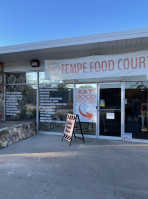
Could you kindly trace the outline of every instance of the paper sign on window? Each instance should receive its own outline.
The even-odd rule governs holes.
[[[81,122],[96,122],[96,113],[97,97],[97,92],[96,88],[77,88],[75,94],[75,102],[76,100],[75,107],[75,113],[78,114]]]
[[[115,119],[115,113],[106,113],[106,119]]]
[[[100,101],[100,108],[105,108],[105,101],[106,100],[102,99]]]

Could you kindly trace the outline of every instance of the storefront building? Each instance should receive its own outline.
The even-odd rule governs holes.
[[[143,30],[129,31],[107,34],[103,34],[91,36],[51,41],[4,47],[0,47],[0,119],[8,121],[36,121],[37,129],[38,133],[55,134],[62,135],[67,113],[74,113],[79,115],[85,137],[144,142],[148,142],[148,28]]]

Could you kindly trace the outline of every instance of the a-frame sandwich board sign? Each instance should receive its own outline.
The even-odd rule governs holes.
[[[84,136],[82,130],[80,121],[79,116],[80,115],[72,114],[67,114],[66,122],[65,125],[64,132],[62,138],[62,142],[63,140],[63,139],[71,143],[69,144],[71,145],[73,135],[75,136],[73,137],[83,140],[84,144],[85,143]],[[81,136],[83,137],[79,137],[75,135],[76,127],[76,120],[79,124],[80,129],[79,127],[79,129],[81,133]]]

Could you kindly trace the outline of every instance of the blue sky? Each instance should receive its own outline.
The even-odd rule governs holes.
[[[12,45],[17,44],[26,43],[64,38],[88,35],[103,33],[113,32],[125,30],[129,30],[143,28],[148,28],[148,0],[93,0],[90,1],[86,0],[72,0],[74,1],[66,0],[0,0],[0,46]]]

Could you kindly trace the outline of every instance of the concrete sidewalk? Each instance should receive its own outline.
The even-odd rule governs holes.
[[[35,136],[12,145],[7,148],[0,150],[0,198],[3,199],[80,199],[148,199],[148,144],[141,144],[107,140],[87,139],[85,144],[79,140],[73,141],[71,146],[65,141],[61,142],[61,136],[35,135]]]

